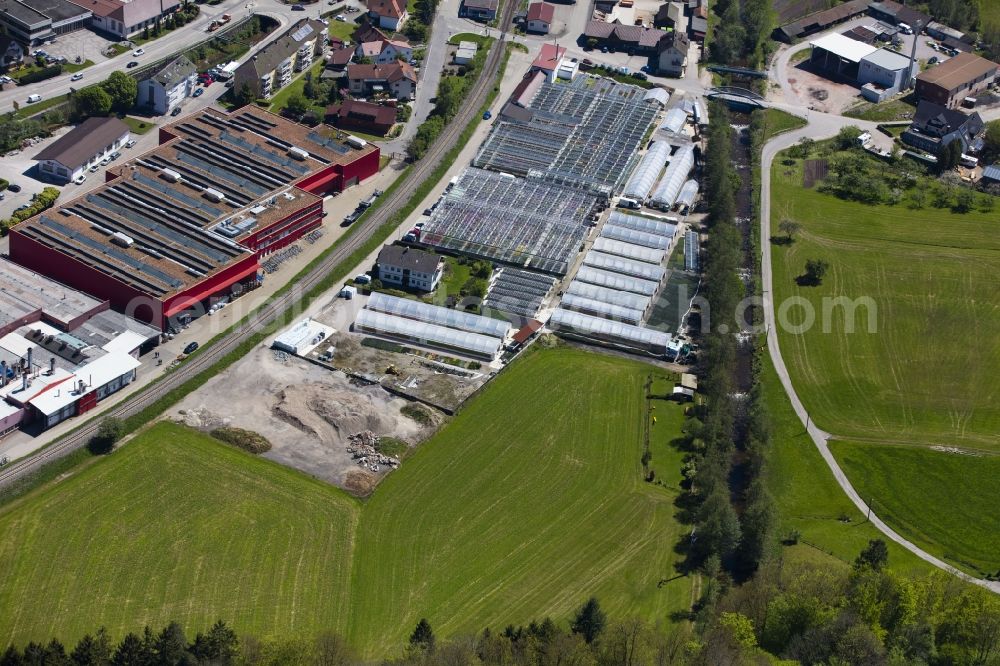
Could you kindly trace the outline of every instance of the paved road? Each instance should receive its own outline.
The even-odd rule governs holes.
[[[828,442],[833,436],[816,426],[811,420],[793,385],[781,353],[776,325],[771,256],[770,210],[771,184],[769,175],[774,157],[779,151],[792,145],[805,136],[816,140],[832,136],[842,126],[858,123],[854,120],[826,114],[812,113],[809,126],[777,137],[766,144],[762,151],[761,166],[763,176],[761,180],[761,229],[762,269],[765,319],[768,349],[784,389],[791,402],[796,414],[805,427],[813,442],[844,492],[862,513],[868,514],[869,507],[854,488],[829,449]],[[977,579],[959,570],[925,551],[896,532],[872,511],[869,521],[887,537],[930,564],[994,592],[1000,593],[1000,582]],[[796,115],[802,115],[800,110]]]

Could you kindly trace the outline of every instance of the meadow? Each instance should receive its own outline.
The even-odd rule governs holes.
[[[192,632],[203,630],[220,616],[244,634],[311,636],[324,630],[339,631],[367,658],[397,654],[418,619],[427,616],[438,635],[447,636],[525,622],[547,615],[564,622],[589,595],[596,594],[609,614],[661,619],[690,606],[690,579],[677,574],[674,548],[683,531],[675,521],[672,491],[644,481],[640,464],[646,407],[643,386],[650,374],[663,372],[644,364],[567,348],[533,351],[515,363],[386,480],[365,504],[336,489],[173,424],[158,423],[115,453],[4,507],[0,516],[0,567],[7,573],[0,594],[0,643],[47,639],[57,634],[66,644],[104,624],[113,636],[176,619]]]
[[[779,341],[793,383],[815,423],[835,437],[855,443],[835,445],[843,452],[846,472],[861,494],[874,494],[880,516],[905,535],[964,569],[981,573],[998,564],[989,549],[997,544],[987,535],[999,533],[995,510],[988,511],[979,495],[954,489],[986,473],[989,456],[947,458],[925,447],[940,444],[988,454],[1000,451],[1000,306],[992,278],[1000,267],[1000,241],[994,232],[996,213],[977,209],[961,214],[949,208],[917,207],[907,191],[897,205],[866,205],[802,186],[802,160],[786,160],[787,153],[774,162],[772,234],[782,236],[776,227],[785,218],[799,223],[802,228],[791,243],[781,243],[773,249],[774,294],[779,313]],[[817,322],[803,333],[781,326],[781,305],[794,297],[810,304]],[[833,509],[833,501],[804,487],[797,499],[788,493],[787,509],[800,515],[797,523],[810,526],[810,509]],[[842,297],[871,300],[856,310],[854,332],[846,332],[844,308],[824,308],[824,299]],[[820,286],[800,286],[797,281],[809,259],[822,259],[830,266]],[[802,306],[785,311],[791,324],[801,323]],[[778,464],[776,485],[783,486],[790,470]],[[916,187],[932,191],[932,179],[920,177]],[[835,490],[846,516],[852,514],[848,500]],[[822,533],[831,531],[825,517],[814,528]],[[783,464],[800,467],[803,463],[789,459]],[[964,526],[950,526],[949,520],[964,521]],[[893,466],[897,456],[901,467],[898,473]]]
[[[947,208],[914,208],[907,204],[870,206],[802,187],[802,160],[786,165],[780,155],[773,167],[772,233],[780,237],[777,227],[782,219],[791,219],[803,225],[794,242],[773,248],[774,295],[778,309],[780,344],[794,384],[815,423],[838,437],[855,440],[935,444],[1000,450],[1000,306],[995,287],[995,276],[1000,269],[1000,237],[995,232],[996,212],[975,209],[962,215]],[[816,324],[802,334],[781,326],[782,304],[792,297],[808,301],[816,315]],[[870,298],[875,308],[860,306],[855,312],[855,332],[846,332],[844,308],[832,308],[824,318],[823,299],[843,296],[852,299]],[[796,281],[809,258],[827,261],[829,270],[819,286],[799,286]],[[802,307],[792,307],[785,312],[791,324],[802,323]],[[868,331],[869,315],[874,318],[875,331]],[[917,187],[929,188],[928,180],[920,180]]]
[[[1000,455],[969,456],[921,447],[891,446],[850,442],[836,442],[831,445],[831,450],[861,496],[873,499],[876,512],[906,537],[929,552],[981,577],[1000,573],[1000,532],[997,521],[1000,514],[1000,496],[996,491],[1000,470]]]

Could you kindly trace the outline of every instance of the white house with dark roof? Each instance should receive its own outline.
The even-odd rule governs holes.
[[[138,105],[147,107],[154,113],[160,115],[166,115],[193,93],[197,85],[197,69],[191,61],[182,55],[168,63],[151,77],[139,83],[138,92]]]
[[[38,153],[34,159],[39,162],[39,171],[45,178],[58,182],[67,183],[81,177],[88,167],[99,162],[124,146],[131,137],[129,127],[118,118],[91,117],[86,120]]]
[[[443,275],[444,259],[438,255],[419,249],[395,245],[387,245],[382,248],[376,260],[378,278],[384,285],[429,292],[437,288]]]

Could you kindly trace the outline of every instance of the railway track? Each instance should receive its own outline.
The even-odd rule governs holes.
[[[470,93],[467,102],[423,158],[414,166],[409,179],[414,186],[395,188],[355,234],[349,237],[295,284],[295,288],[273,299],[246,318],[224,337],[180,365],[175,371],[101,414],[101,418],[112,417],[122,419],[133,416],[218,363],[247,340],[286,313],[298,302],[300,295],[308,293],[341,263],[373,237],[391,216],[403,208],[412,192],[431,175],[445,155],[456,145],[462,131],[478,114],[496,80],[505,48],[502,40],[493,44],[480,76]],[[85,446],[97,432],[101,419],[94,418],[78,429],[38,452],[0,469],[0,487],[9,485],[49,463]],[[506,2],[500,30],[506,33],[512,22],[515,2]]]

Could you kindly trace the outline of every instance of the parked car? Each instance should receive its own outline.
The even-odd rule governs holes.
[[[10,183],[7,187],[8,190],[16,193],[21,192],[21,186],[15,183]]]
[[[121,157],[121,153],[118,151],[114,151],[110,156],[110,160],[113,161]]]
[[[183,109],[179,106],[173,109],[169,114],[173,117],[179,116]]]
[[[133,60],[129,62],[126,66],[126,68],[133,68],[139,65],[138,61]]]
[[[136,140],[132,139],[130,139],[125,145],[126,148],[131,148],[135,146],[136,144]]]
[[[78,72],[78,73],[73,74],[70,79],[72,81],[78,81],[82,79],[83,78],[83,74]]]
[[[199,348],[199,342],[191,342],[184,348],[183,352],[186,354],[191,354]]]
[[[87,177],[85,174],[81,174],[72,180],[76,185],[81,185],[86,181]]]
[[[140,48],[133,51],[133,55],[134,57],[138,57],[144,54],[144,48]]]
[[[305,10],[304,6],[300,4],[297,4],[292,6],[292,11],[305,11]]]
[[[204,88],[198,88],[193,92],[193,97],[197,97],[201,96],[204,92]]]
[[[102,166],[106,166],[110,164],[111,160],[110,157],[106,157],[101,160],[99,164]]]
[[[338,14],[335,18],[336,21],[342,22],[346,22],[346,16],[343,14]]]
[[[932,56],[927,62],[928,65],[934,65],[938,63],[938,57],[936,56]]]
[[[489,120],[493,117],[492,116],[491,112],[488,110],[483,113],[482,118],[484,120]]]
[[[95,173],[99,170],[100,166],[100,164],[93,164],[89,169],[90,173]]]

